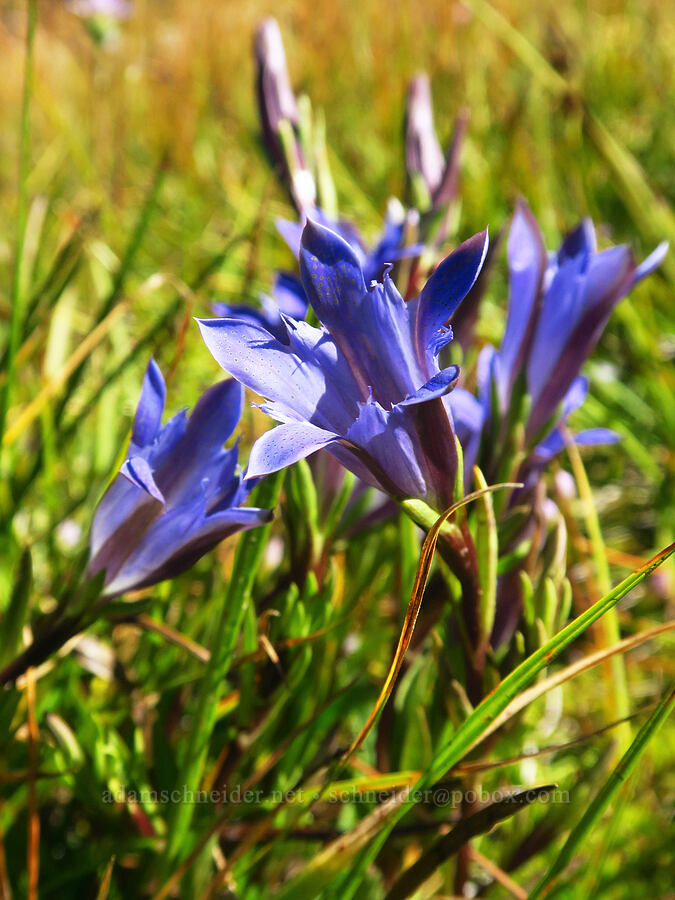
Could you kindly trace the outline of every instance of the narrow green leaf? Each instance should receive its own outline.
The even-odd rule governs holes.
[[[529,896],[529,900],[535,900],[548,894],[563,871],[570,863],[574,855],[588,836],[621,787],[630,776],[646,749],[650,741],[661,727],[675,706],[675,687],[672,687],[640,730],[624,755],[603,786],[587,808],[578,824],[574,827],[558,856],[548,871]]]
[[[496,606],[498,544],[497,530],[493,504],[492,493],[483,493],[476,502],[476,533],[475,542],[481,591],[480,602],[480,616],[481,638],[485,642],[489,639],[494,622]],[[477,489],[484,490],[488,486],[482,471],[476,465],[473,470]]]
[[[190,732],[179,767],[177,784],[181,790],[198,790],[207,759],[209,742],[216,718],[218,702],[223,692],[225,680],[251,595],[255,579],[269,535],[270,524],[242,533],[236,550],[232,576],[226,592],[210,648],[211,652],[193,709],[194,726]],[[176,860],[187,855],[192,844],[188,837],[195,805],[188,803],[178,803],[171,806],[166,850],[162,860],[162,883]],[[265,478],[251,494],[251,506],[274,509],[277,503],[283,481],[284,469]]]

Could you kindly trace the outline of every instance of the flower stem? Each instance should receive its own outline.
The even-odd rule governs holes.
[[[267,541],[271,525],[246,531],[240,539],[236,552],[232,577],[227,589],[211,644],[211,654],[191,712],[192,726],[179,768],[176,784],[182,794],[199,788],[207,758],[209,743],[216,719],[217,709],[247,607],[251,601],[252,589]],[[167,846],[161,863],[160,882],[164,881],[171,868],[189,849],[187,838],[194,809],[193,804],[185,802],[171,805],[167,831]],[[267,477],[250,496],[253,505],[272,509],[276,506],[283,480],[283,470]]]

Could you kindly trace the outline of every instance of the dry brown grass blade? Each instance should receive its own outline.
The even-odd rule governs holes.
[[[438,539],[444,525],[459,509],[485,494],[505,488],[513,488],[521,485],[511,483],[500,483],[471,493],[466,496],[443,512],[429,531],[423,543],[411,597],[397,647],[388,674],[376,703],[360,733],[342,757],[341,763],[343,766],[363,743],[382,711],[392,691],[395,681],[398,676],[411,641],[431,567]]]
[[[168,642],[180,647],[204,664],[210,660],[210,650],[175,629],[144,614],[139,614],[119,621],[127,625],[133,625],[145,630],[153,631],[165,638]],[[317,639],[332,631],[344,622],[343,618],[330,625],[304,636],[281,639],[276,644],[276,648],[283,649],[299,646]],[[264,659],[269,655],[264,648],[264,642],[261,637],[262,647],[250,653],[235,658],[232,663],[232,668],[236,667],[248,662],[258,661]]]
[[[6,863],[6,856],[4,846],[4,841],[2,833],[0,833],[0,900],[12,900],[12,893]]]
[[[38,900],[39,862],[40,827],[36,784],[37,780],[39,732],[35,712],[35,681],[29,668],[26,674],[26,687],[28,738],[28,758],[29,766],[28,789],[28,836],[27,865],[28,877],[27,896],[28,900]]]
[[[116,857],[114,855],[109,861],[96,897],[96,900],[107,900],[110,887],[113,869]]]
[[[209,661],[210,655],[209,650],[175,629],[144,614],[140,614],[128,620],[130,623],[138,625],[141,629],[152,631],[159,634],[169,642],[184,649],[191,655],[205,663]]]

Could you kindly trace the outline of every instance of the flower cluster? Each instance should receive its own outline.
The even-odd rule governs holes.
[[[544,463],[563,448],[564,442],[560,427],[583,402],[588,390],[587,380],[578,373],[599,339],[614,307],[633,287],[660,264],[668,247],[664,242],[638,266],[628,245],[613,247],[598,252],[592,221],[585,219],[565,239],[556,253],[547,253],[539,226],[524,201],[519,201],[508,238],[508,257],[510,288],[506,327],[500,351],[488,345],[481,353],[478,368],[478,396],[458,387],[450,401],[467,462],[466,473],[478,460],[486,471],[492,471],[497,452],[507,438],[506,431],[528,398],[524,415],[524,438],[531,464]],[[595,428],[576,434],[575,441],[581,444],[607,443],[617,439],[607,428]]]

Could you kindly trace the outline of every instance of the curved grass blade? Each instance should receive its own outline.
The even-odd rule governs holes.
[[[430,529],[422,546],[411,597],[397,647],[388,674],[376,703],[360,733],[352,743],[341,759],[341,765],[345,764],[353,754],[363,743],[382,711],[392,691],[411,641],[430,571],[438,539],[444,525],[456,512],[474,500],[481,498],[490,493],[505,488],[511,488],[521,486],[513,483],[502,483],[484,487],[467,495],[449,508],[438,517]]]
[[[559,876],[568,865],[583,841],[588,835],[623,784],[629,777],[646,749],[648,744],[663,724],[675,706],[675,687],[673,685],[654,712],[640,730],[628,749],[603,786],[588,807],[581,819],[572,831],[552,866],[529,896],[529,900],[536,900],[547,895],[553,887]]]
[[[557,785],[547,785],[519,792],[491,804],[463,819],[452,829],[434,842],[412,866],[405,870],[386,895],[385,900],[404,900],[415,892],[436,870],[440,866],[472,839],[489,831],[496,825],[536,801],[547,796]]]
[[[484,740],[518,712],[537,699],[556,687],[587,670],[602,663],[639,645],[646,641],[665,633],[675,628],[675,621],[671,621],[624,639],[609,647],[588,655],[539,682],[518,695],[491,724],[481,736],[478,743]],[[625,716],[618,721],[625,721]]]

